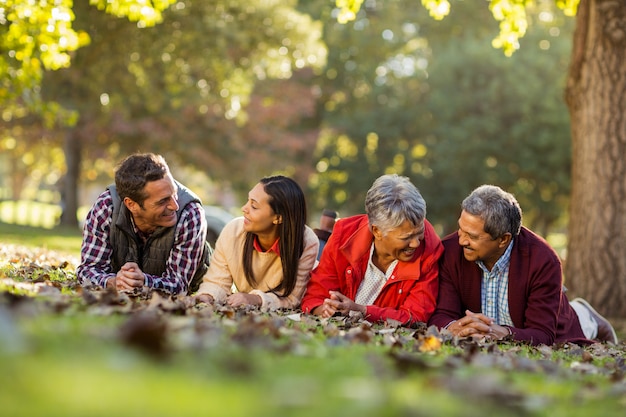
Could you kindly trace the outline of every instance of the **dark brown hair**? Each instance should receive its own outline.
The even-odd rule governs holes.
[[[269,204],[274,213],[282,217],[282,222],[278,224],[278,232],[280,240],[279,247],[283,273],[283,280],[272,291],[277,293],[281,296],[289,296],[296,285],[299,261],[304,249],[304,237],[307,212],[304,194],[299,185],[293,180],[284,176],[263,177],[260,181],[269,197]],[[251,287],[257,283],[252,268],[252,257],[254,249],[254,242],[256,235],[252,233],[247,233],[243,253],[243,267],[246,278]]]
[[[143,209],[143,204],[147,196],[144,189],[148,182],[156,181],[162,179],[170,172],[167,164],[162,156],[150,153],[143,154],[134,154],[129,156],[122,161],[115,173],[115,181],[117,192],[122,200],[127,197],[138,203]]]

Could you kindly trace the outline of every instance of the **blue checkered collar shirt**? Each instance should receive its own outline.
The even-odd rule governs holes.
[[[481,269],[483,273],[481,288],[481,305],[483,314],[493,319],[496,325],[514,326],[510,315],[508,299],[509,269],[512,249],[514,244],[513,238],[502,256],[498,260],[490,272],[481,260],[475,262]]]

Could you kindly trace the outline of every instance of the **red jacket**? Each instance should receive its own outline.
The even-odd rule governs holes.
[[[515,237],[510,260],[508,300],[511,318],[514,324],[511,328],[514,339],[531,343],[551,345],[556,342],[591,343],[584,336],[576,314],[562,289],[562,274],[561,263],[555,251],[542,238],[523,227],[519,235]],[[441,258],[440,273],[440,287],[437,308],[429,323],[441,328],[464,316],[466,308],[473,312],[481,312],[481,293],[482,271],[477,264],[466,260],[458,240],[458,233],[453,233],[442,239],[446,254]]]
[[[407,324],[418,322],[427,322],[435,308],[438,290],[438,261],[443,251],[441,241],[430,223],[425,219],[425,236],[410,262],[399,261],[393,273],[385,284],[373,305],[367,306],[367,320],[380,321],[391,319]],[[366,215],[359,215],[338,220],[332,234],[325,247],[319,264],[313,271],[302,304],[302,310],[307,313],[322,304],[329,295],[330,290],[338,291],[353,300],[365,275],[373,239]]]

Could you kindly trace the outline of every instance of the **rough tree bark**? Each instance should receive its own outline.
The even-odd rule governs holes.
[[[579,6],[566,94],[571,119],[573,154],[568,253],[565,270],[566,285],[575,296],[585,297],[603,314],[614,318],[626,316],[626,2],[622,0],[581,0]]]
[[[63,210],[60,221],[61,225],[73,227],[78,227],[77,213],[78,205],[78,182],[80,174],[81,148],[81,143],[75,129],[66,129],[63,148],[66,161],[67,171],[65,175],[62,187],[63,201]]]

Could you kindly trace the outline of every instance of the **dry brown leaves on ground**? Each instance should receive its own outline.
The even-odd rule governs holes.
[[[461,339],[423,324],[414,328],[407,328],[396,322],[373,324],[359,317],[321,319],[296,310],[262,311],[257,308],[237,308],[199,303],[191,296],[172,296],[148,289],[128,293],[78,285],[73,275],[77,260],[42,251],[36,252],[17,247],[9,248],[5,246],[0,253],[4,262],[0,275],[0,325],[10,326],[15,317],[43,314],[63,314],[123,317],[122,324],[114,331],[119,341],[158,359],[167,359],[176,351],[207,349],[222,344],[301,355],[309,353],[314,343],[321,343],[327,347],[361,344],[385,348],[398,374],[437,368],[457,369],[468,366],[555,375],[571,372],[605,375],[615,381],[626,392],[624,381],[626,370],[624,342],[618,345],[597,344],[585,347],[570,344],[534,347],[508,340],[497,342],[481,342],[469,338]],[[492,393],[498,389],[495,380],[456,388],[471,392],[488,389]],[[559,355],[574,359],[565,368]]]

